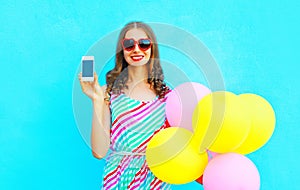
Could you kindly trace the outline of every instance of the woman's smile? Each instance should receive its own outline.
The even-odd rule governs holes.
[[[131,56],[130,56],[132,60],[136,62],[141,61],[144,57],[144,55],[133,55]]]

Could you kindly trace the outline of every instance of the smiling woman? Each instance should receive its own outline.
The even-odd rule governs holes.
[[[152,93],[158,95],[162,98],[168,90],[164,82],[164,77],[160,62],[158,48],[155,35],[151,28],[147,25],[143,23],[139,22],[131,22],[124,27],[120,33],[117,46],[116,61],[115,68],[108,72],[106,76],[107,87],[106,91],[107,96],[111,92],[119,94],[123,90],[127,90],[126,86],[131,85],[136,86],[144,80],[144,84],[148,85],[148,90],[151,84],[151,89]],[[146,93],[140,98],[147,98]],[[135,95],[133,92],[129,93],[133,96]],[[138,83],[133,83],[134,80]],[[135,66],[142,66],[140,67],[133,67]]]
[[[150,171],[145,159],[145,153],[147,144],[154,134],[163,129],[169,127],[166,117],[165,110],[165,102],[170,91],[164,81],[164,77],[159,58],[158,49],[155,36],[151,28],[143,22],[131,22],[124,27],[120,33],[117,46],[115,67],[106,74],[106,78],[107,86],[99,87],[97,74],[95,72],[95,80],[91,82],[82,81],[81,73],[79,76],[80,82],[83,92],[93,100],[93,118],[91,142],[92,150],[94,156],[100,159],[106,156],[106,164],[103,177],[103,189],[170,189],[171,185],[161,181]]]

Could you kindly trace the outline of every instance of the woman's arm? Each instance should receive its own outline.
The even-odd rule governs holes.
[[[93,99],[93,114],[92,125],[91,142],[92,152],[95,158],[102,159],[106,154],[109,148],[110,144],[110,127],[111,123],[110,118],[110,114],[109,105],[106,104],[103,98],[100,99],[99,98]],[[106,86],[103,86],[102,89],[105,94]]]
[[[98,77],[96,73],[94,73],[94,81],[82,81],[82,73],[79,73],[78,78],[79,76],[80,83],[83,93],[87,95],[91,99],[93,103],[93,114],[92,123],[91,144],[92,152],[95,157],[99,159],[105,157],[110,145],[110,113],[109,106],[105,103],[104,98],[105,91],[107,86],[100,87],[98,81]]]

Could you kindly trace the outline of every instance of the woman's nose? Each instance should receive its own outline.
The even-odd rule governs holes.
[[[134,48],[134,52],[136,52],[140,51],[138,44],[139,43],[135,43]]]

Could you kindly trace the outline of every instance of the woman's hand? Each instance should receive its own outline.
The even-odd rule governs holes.
[[[92,101],[101,100],[103,101],[104,99],[104,95],[103,91],[98,82],[98,77],[95,71],[94,74],[94,81],[82,81],[82,74],[81,71],[78,75],[78,76],[83,93],[87,95],[88,97],[92,99]]]

